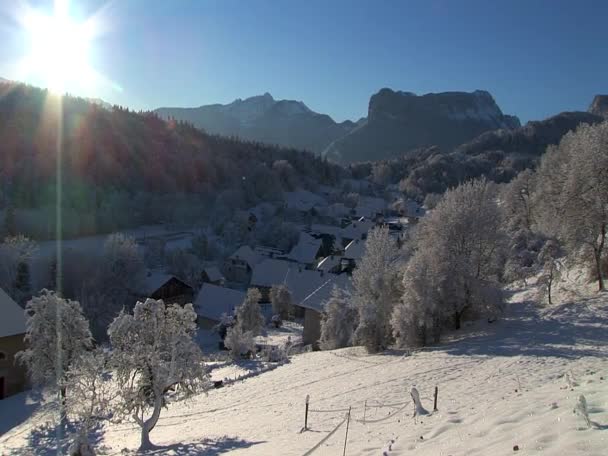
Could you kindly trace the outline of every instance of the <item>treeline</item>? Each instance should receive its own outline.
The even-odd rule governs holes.
[[[556,146],[549,146],[536,171],[526,169],[507,185],[497,185],[484,178],[466,182],[448,191],[440,198],[435,207],[416,227],[408,243],[399,250],[386,229],[376,229],[368,236],[365,255],[353,274],[353,292],[351,297],[337,289],[326,306],[321,333],[321,348],[333,349],[353,344],[366,346],[370,351],[382,350],[393,344],[408,347],[438,342],[445,329],[459,329],[464,320],[486,318],[491,322],[500,316],[504,307],[503,286],[514,281],[525,281],[532,276],[536,277],[541,300],[552,302],[552,292],[567,259],[570,263],[586,266],[600,291],[604,290],[604,278],[608,273],[608,256],[606,252],[606,237],[608,233],[608,121],[593,125],[583,124],[576,131],[566,134]]]
[[[352,174],[359,177],[370,177],[376,182],[382,184],[397,184],[407,197],[422,201],[427,195],[440,194],[466,181],[484,176],[489,180],[498,183],[509,183],[517,174],[526,169],[534,169],[549,145],[556,145],[567,132],[574,130],[583,123],[595,124],[604,120],[599,116],[584,112],[565,112],[541,121],[534,121],[514,130],[503,129],[487,132],[451,151],[444,151],[435,146],[411,151],[397,159],[356,164],[350,167]]]
[[[247,207],[260,202],[279,198],[282,191],[297,187],[313,188],[320,184],[333,184],[344,174],[344,169],[310,153],[232,138],[210,136],[184,122],[166,122],[149,112],[133,112],[117,106],[110,111],[83,99],[69,96],[58,97],[45,90],[20,84],[2,83],[0,89],[0,208],[15,210],[16,230],[37,238],[54,237],[57,198],[60,193],[65,236],[99,233],[142,224],[176,220],[186,222],[208,215],[219,202]],[[58,189],[58,175],[62,185]]]

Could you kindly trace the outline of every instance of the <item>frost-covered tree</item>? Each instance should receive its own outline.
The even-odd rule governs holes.
[[[204,388],[207,383],[207,376],[202,360],[202,354],[195,340],[197,328],[196,317],[192,304],[166,306],[162,300],[148,299],[144,302],[137,302],[132,315],[124,311],[113,321],[108,330],[112,351],[111,363],[121,398],[120,414],[130,416],[141,428],[141,449],[152,447],[149,435],[156,425],[162,408],[170,394],[176,397],[186,397]]]
[[[539,181],[536,197],[542,210],[539,219],[539,226],[548,235],[556,238],[574,253],[581,251],[593,259],[594,269],[599,290],[604,290],[604,282],[601,265],[605,252],[606,237],[608,233],[608,150],[608,120],[600,124],[580,126],[575,132],[571,132],[564,136],[558,146],[550,148],[543,157],[538,173]]]
[[[244,302],[236,308],[236,315],[237,325],[244,333],[249,331],[255,336],[260,334],[264,325],[264,320],[259,303],[261,299],[261,294],[257,288],[250,288],[247,292]]]
[[[136,290],[143,279],[145,274],[145,267],[142,255],[138,246],[134,238],[121,233],[109,235],[104,245],[102,271],[102,280],[107,291],[112,290],[117,294],[122,296],[130,291]]]
[[[66,406],[67,414],[72,421],[78,424],[78,432],[68,452],[72,456],[87,456],[95,454],[89,439],[89,434],[100,421],[108,417],[111,410],[111,403],[117,392],[112,385],[107,367],[108,355],[101,349],[97,349],[83,354],[75,360],[68,374],[67,381],[70,386],[70,393],[66,399]]]
[[[329,299],[325,304],[321,324],[319,344],[322,350],[331,350],[352,345],[354,331],[357,325],[358,311],[353,305],[351,297],[344,290],[334,286]]]
[[[381,227],[371,230],[366,241],[364,255],[353,273],[353,299],[358,311],[358,325],[354,334],[354,344],[363,345],[371,352],[385,349],[392,341],[392,335],[390,320],[394,305],[399,300],[400,288],[399,278],[400,274],[399,255],[394,241],[390,236],[388,228]]]
[[[18,302],[23,302],[31,295],[30,288],[30,283],[29,264],[32,256],[36,249],[36,245],[33,241],[22,235],[6,237],[0,246],[0,286],[14,299]]]
[[[234,359],[238,359],[245,355],[252,353],[255,353],[255,344],[254,337],[251,331],[243,331],[241,327],[238,324],[228,329],[224,341],[225,346],[229,349],[230,356]]]
[[[438,342],[440,332],[441,318],[439,305],[440,299],[438,289],[448,279],[438,267],[432,253],[422,249],[417,251],[409,261],[404,273],[403,282],[403,294],[400,302],[395,306],[391,320],[394,337],[398,345],[402,347],[425,346],[431,341]]]
[[[203,281],[201,276],[203,267],[199,259],[193,254],[181,249],[177,249],[168,253],[166,256],[167,269],[169,273],[174,275],[197,290]]]
[[[433,211],[424,218],[417,230],[414,239],[415,250],[424,254],[431,265],[431,273],[427,278],[427,287],[438,287],[440,312],[441,318],[450,318],[455,329],[459,329],[465,313],[493,313],[501,305],[498,280],[502,276],[504,241],[500,214],[493,186],[484,180],[478,180],[463,184],[456,188],[448,191]],[[418,269],[420,275],[427,269]]]
[[[293,304],[291,294],[288,288],[284,285],[274,285],[270,290],[270,299],[273,311],[273,313],[280,316],[283,321],[289,318],[293,315]]]
[[[39,296],[33,297],[26,305],[25,311],[26,317],[26,332],[24,340],[27,348],[18,355],[20,360],[27,368],[30,378],[34,384],[56,388],[63,399],[69,392],[70,383],[68,379],[68,375],[75,360],[84,355],[92,346],[92,338],[88,322],[83,315],[80,304],[76,301],[62,298],[52,291],[42,290]]]
[[[557,242],[553,240],[548,240],[539,253],[538,263],[542,266],[542,271],[539,277],[538,282],[541,288],[542,295],[546,296],[549,304],[552,305],[552,293],[555,282],[559,280],[561,275],[562,264],[560,258],[563,254],[561,248]]]

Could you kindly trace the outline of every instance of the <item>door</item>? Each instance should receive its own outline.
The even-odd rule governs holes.
[[[5,377],[0,377],[0,400],[4,399],[5,395]]]

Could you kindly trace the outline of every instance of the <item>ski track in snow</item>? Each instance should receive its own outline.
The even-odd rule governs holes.
[[[400,350],[369,356],[360,348],[302,354],[292,358],[291,362],[273,370],[198,396],[189,401],[170,405],[151,434],[152,441],[162,447],[149,454],[190,455],[234,454],[261,455],[302,455],[315,446],[345,419],[345,409],[352,408],[346,455],[504,455],[517,453],[513,449],[516,444],[521,454],[606,456],[608,441],[608,294],[575,295],[577,301],[565,301],[550,308],[538,308],[531,303],[532,289],[524,289],[513,293],[506,318],[492,324],[477,323],[447,338],[447,342],[415,352],[407,357]],[[106,454],[119,454],[124,447],[132,453],[139,443],[138,426],[127,423],[107,425],[101,444],[107,447]],[[44,415],[35,415],[0,438],[0,454],[42,454],[27,445],[28,430],[44,421]],[[433,410],[432,398],[435,385],[439,387],[438,412],[414,418],[408,390],[416,384],[426,410]],[[345,429],[344,424],[311,454],[330,455],[342,454]],[[581,393],[587,398],[591,420],[598,424],[599,429],[585,429],[584,419],[572,411]],[[300,432],[304,424],[304,398],[309,393],[311,410],[337,410],[333,412],[309,412],[309,432]],[[564,376],[570,372],[580,386],[569,387]]]

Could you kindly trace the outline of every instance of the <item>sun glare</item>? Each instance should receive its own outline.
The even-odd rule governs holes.
[[[94,32],[89,21],[79,23],[69,16],[67,1],[58,1],[55,4],[54,14],[47,15],[35,10],[30,10],[24,19],[23,24],[28,36],[29,46],[29,52],[25,59],[26,71],[40,79],[50,89],[57,92],[63,92],[70,89],[89,88],[94,82],[95,74],[90,65],[90,45]]]

